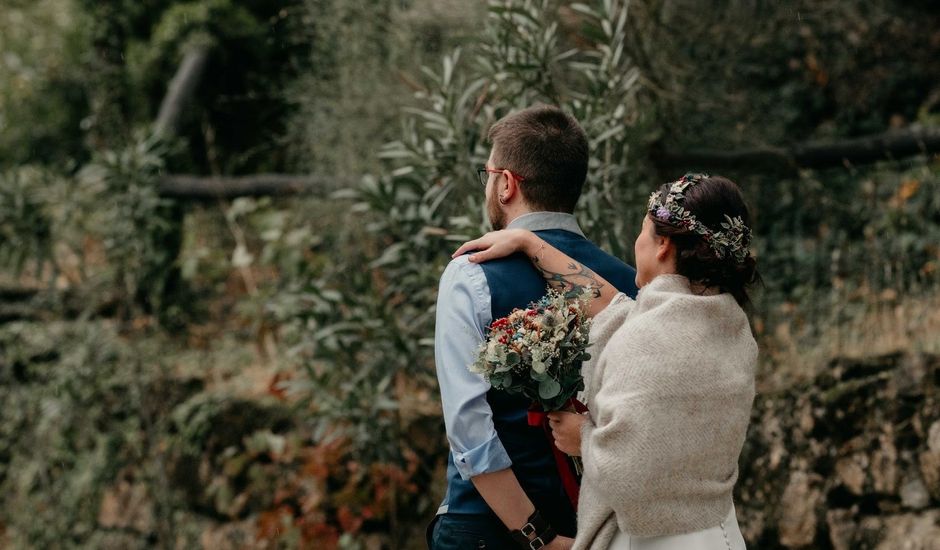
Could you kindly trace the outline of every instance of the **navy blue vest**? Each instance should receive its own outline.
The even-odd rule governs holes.
[[[541,428],[528,426],[526,414],[531,403],[528,399],[496,390],[489,390],[487,399],[492,409],[495,429],[512,462],[512,470],[528,496],[551,524],[562,534],[574,536],[575,513],[564,492],[556,467],[548,439]],[[541,298],[547,291],[546,281],[523,254],[516,255],[480,264],[485,274],[490,291],[492,319],[504,318],[515,308],[523,308]],[[603,251],[585,238],[569,231],[554,229],[536,232],[542,239],[600,275],[618,289],[632,297],[636,297],[635,270],[623,262]],[[448,477],[447,493],[443,504],[447,506],[447,513],[468,514],[488,514],[492,513],[469,479],[464,481],[458,472],[450,453],[447,473]]]

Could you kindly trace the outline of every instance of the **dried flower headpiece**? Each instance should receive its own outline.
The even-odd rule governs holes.
[[[711,247],[719,258],[732,257],[739,263],[743,263],[748,256],[751,232],[740,216],[732,217],[725,215],[726,221],[721,223],[721,230],[715,231],[702,224],[688,211],[683,208],[684,193],[686,189],[707,179],[707,174],[689,173],[671,184],[665,196],[658,191],[652,193],[648,205],[648,211],[654,218],[677,227],[685,228],[700,235]]]

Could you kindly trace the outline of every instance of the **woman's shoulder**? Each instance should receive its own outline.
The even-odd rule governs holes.
[[[702,295],[693,293],[686,278],[679,276],[659,276],[641,289],[640,294],[609,339],[614,348],[629,348],[617,350],[634,356],[646,350],[656,353],[665,347],[672,348],[678,342],[707,346],[750,347],[753,343],[753,337],[746,313],[729,293]]]
[[[637,302],[622,292],[617,294],[611,299],[610,303],[593,318],[591,330],[592,336],[592,341],[596,342],[608,340],[613,333],[617,331],[625,322],[634,308]]]
[[[689,281],[686,277],[671,274],[658,276],[641,290],[637,298],[636,314],[647,314],[651,317],[666,317],[657,322],[673,320],[682,323],[687,323],[697,318],[710,322],[720,318],[748,321],[746,314],[730,293],[706,292],[698,292],[693,290]]]
[[[611,300],[608,305],[595,316],[594,321],[597,324],[603,324],[607,323],[612,319],[620,318],[629,314],[636,302],[636,301],[623,292],[618,292]]]

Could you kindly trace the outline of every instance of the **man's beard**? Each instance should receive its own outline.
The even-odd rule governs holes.
[[[498,231],[504,229],[506,225],[505,220],[505,213],[502,211],[494,193],[491,199],[487,201],[486,207],[491,226],[493,231]]]

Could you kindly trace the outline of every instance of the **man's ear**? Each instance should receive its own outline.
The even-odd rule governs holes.
[[[502,174],[504,177],[504,185],[499,197],[502,197],[504,203],[510,202],[516,194],[521,192],[519,188],[519,181],[511,171],[507,170],[503,170]]]

